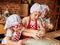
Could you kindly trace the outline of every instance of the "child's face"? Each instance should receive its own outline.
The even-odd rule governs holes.
[[[23,25],[17,25],[11,29],[15,30],[13,31],[16,31],[21,30],[22,26]]]
[[[41,12],[37,11],[33,12],[31,15],[33,16],[30,16],[34,19],[32,20],[38,19],[38,18],[41,14]]]
[[[47,17],[47,16],[49,13],[47,9],[46,10],[42,16],[40,17],[44,18]]]

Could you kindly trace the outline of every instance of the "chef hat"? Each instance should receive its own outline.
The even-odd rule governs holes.
[[[49,12],[49,8],[48,5],[44,5],[46,4],[42,5],[41,6],[43,10],[47,9]]]
[[[21,25],[21,21],[20,23],[18,22],[14,22],[10,24],[9,28],[17,27]]]
[[[48,5],[44,5],[46,4],[42,5],[41,4],[42,10],[42,14],[40,15],[44,15],[46,12],[46,8],[48,12],[49,10],[49,9]]]
[[[41,7],[39,3],[35,3],[35,5],[34,3],[30,9],[30,13],[31,13],[35,11],[40,11],[41,13]]]
[[[12,23],[16,22],[20,23],[18,22],[21,22],[20,16],[16,15],[18,14],[14,14],[10,16],[9,16],[6,21],[6,23],[4,29],[5,29],[9,28]]]

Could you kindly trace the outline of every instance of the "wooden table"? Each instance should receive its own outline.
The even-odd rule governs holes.
[[[55,31],[46,33],[46,35],[45,36],[50,38],[53,39],[58,36],[60,36],[60,30]]]
[[[46,37],[50,37],[48,38],[53,39],[56,37],[60,36],[60,30],[55,31],[46,33]],[[60,43],[60,41],[55,39],[56,41]]]

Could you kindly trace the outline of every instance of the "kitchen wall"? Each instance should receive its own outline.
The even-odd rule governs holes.
[[[21,4],[18,0],[17,2],[9,1],[5,2],[7,1],[3,1],[1,2],[0,3],[0,13],[2,13],[3,14],[7,7],[10,14],[12,14],[16,13],[22,16],[27,16],[28,14],[28,4]]]

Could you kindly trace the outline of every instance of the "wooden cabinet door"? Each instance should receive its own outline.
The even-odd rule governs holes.
[[[0,25],[0,34],[5,34],[6,32],[6,30],[4,30],[4,27],[1,23]]]
[[[28,11],[29,7],[28,4],[20,4],[21,12],[20,11],[20,16],[23,17],[28,16]]]

